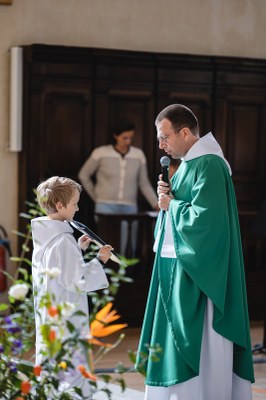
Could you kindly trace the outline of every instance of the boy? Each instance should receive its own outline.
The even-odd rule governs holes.
[[[33,242],[32,269],[36,330],[36,364],[40,365],[43,360],[42,349],[43,345],[40,327],[48,318],[46,307],[40,307],[40,301],[47,292],[55,296],[55,304],[64,303],[74,304],[77,310],[81,311],[87,316],[73,316],[67,319],[76,327],[80,329],[81,334],[85,337],[89,337],[89,317],[87,292],[102,289],[108,287],[108,281],[102,266],[110,259],[112,247],[108,245],[101,248],[97,257],[85,264],[81,250],[86,250],[92,240],[86,235],[81,236],[77,243],[73,235],[73,229],[67,222],[73,220],[75,214],[78,210],[78,204],[82,188],[78,183],[68,178],[55,176],[41,183],[37,189],[37,196],[39,204],[45,211],[47,216],[34,219],[31,222]],[[77,386],[81,387],[83,381],[80,372],[74,371],[69,374],[64,374],[64,382],[69,387]],[[72,360],[74,366],[86,363],[86,359],[82,352],[75,351]],[[82,387],[85,391],[88,396],[90,392],[89,384],[86,388]],[[51,274],[56,271],[58,275],[51,279]]]

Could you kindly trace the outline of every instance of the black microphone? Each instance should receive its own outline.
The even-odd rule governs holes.
[[[163,156],[160,160],[162,176],[162,179],[164,182],[169,184],[169,169],[170,161],[169,157],[165,156]],[[162,215],[161,224],[162,222],[165,214],[165,210],[160,210],[162,211]]]
[[[164,182],[169,184],[169,169],[170,161],[169,157],[165,156],[163,156],[160,160],[162,176],[162,179]]]

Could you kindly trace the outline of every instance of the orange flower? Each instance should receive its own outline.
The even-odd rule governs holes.
[[[54,330],[50,330],[49,335],[49,339],[51,342],[55,341],[56,337],[56,332]]]
[[[57,307],[53,306],[51,306],[48,308],[48,312],[49,316],[54,317],[58,315],[58,311]]]
[[[96,376],[92,375],[88,370],[87,371],[84,365],[80,365],[76,368],[79,370],[83,377],[90,379],[94,381],[98,380],[97,379]]]
[[[33,372],[35,376],[40,376],[42,369],[42,367],[38,365],[33,368]]]
[[[84,377],[89,379],[95,381],[97,380],[96,376],[93,375],[87,371],[86,370],[83,374]]]
[[[18,397],[14,400],[24,400],[24,398],[20,397]]]
[[[91,324],[90,329],[91,327],[91,334],[94,338],[97,337],[104,337],[112,334],[128,326],[126,325],[128,324],[118,324],[108,325],[112,322],[120,318],[120,315],[118,315],[116,310],[114,310],[110,311],[113,305],[114,304],[110,302],[97,313],[95,319]],[[91,339],[90,342],[92,341]]]
[[[31,388],[31,385],[29,381],[22,381],[21,384],[21,391],[22,393],[27,395],[29,392]]]
[[[85,370],[86,372],[86,369],[84,365],[80,365],[76,368],[83,374]]]
[[[108,343],[101,341],[96,338],[89,338],[89,340],[88,340],[90,344],[99,346],[108,348],[112,348],[114,346],[110,343]]]

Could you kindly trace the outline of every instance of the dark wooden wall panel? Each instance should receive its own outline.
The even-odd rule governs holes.
[[[156,55],[157,78],[156,89],[156,114],[161,111],[164,107],[174,103],[179,103],[184,104],[191,108],[196,114],[198,118],[202,134],[209,132],[213,128],[212,113],[213,78],[214,79],[212,60],[208,57],[199,57],[176,55]],[[159,158],[164,155],[163,151],[157,151],[157,165],[159,165]]]
[[[43,170],[46,175],[62,174],[73,175],[73,171],[77,171],[80,166],[80,158],[83,148],[88,142],[87,138],[91,137],[90,132],[90,112],[88,112],[89,105],[88,98],[88,94],[81,91],[71,90],[73,91],[64,90],[58,91],[56,90],[45,95],[44,106],[44,112],[45,118],[43,132],[44,140],[43,147],[44,151]],[[86,135],[80,135],[81,132],[86,133]]]
[[[215,65],[216,107],[215,116],[216,125],[215,129],[226,156],[231,164],[233,172],[233,176],[238,204],[240,210],[257,210],[266,196],[265,175],[266,177],[265,156],[266,152],[265,131],[266,117],[265,112],[266,90],[266,84],[265,61],[261,60],[255,60],[228,58],[215,58]]]
[[[259,139],[254,132],[258,132],[259,120],[258,109],[247,104],[241,104],[235,103],[231,108],[231,114],[230,118],[232,119],[231,127],[235,134],[230,137],[231,141],[230,145],[232,153],[231,155],[232,163],[231,167],[236,175],[244,175],[248,179],[254,179],[258,169],[258,149],[259,151],[258,143]]]

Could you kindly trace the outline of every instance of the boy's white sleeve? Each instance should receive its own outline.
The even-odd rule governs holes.
[[[95,258],[89,262],[84,264],[83,269],[84,273],[81,285],[80,286],[80,290],[88,292],[103,289],[108,287],[109,285],[104,269],[101,263]]]
[[[81,252],[74,237],[68,236],[61,241],[56,250],[58,262],[58,267],[61,272],[58,278],[58,283],[64,287],[68,291],[76,293],[79,292],[88,292],[105,288],[109,286],[109,284],[105,272],[101,263],[96,258],[87,263],[85,263]]]

